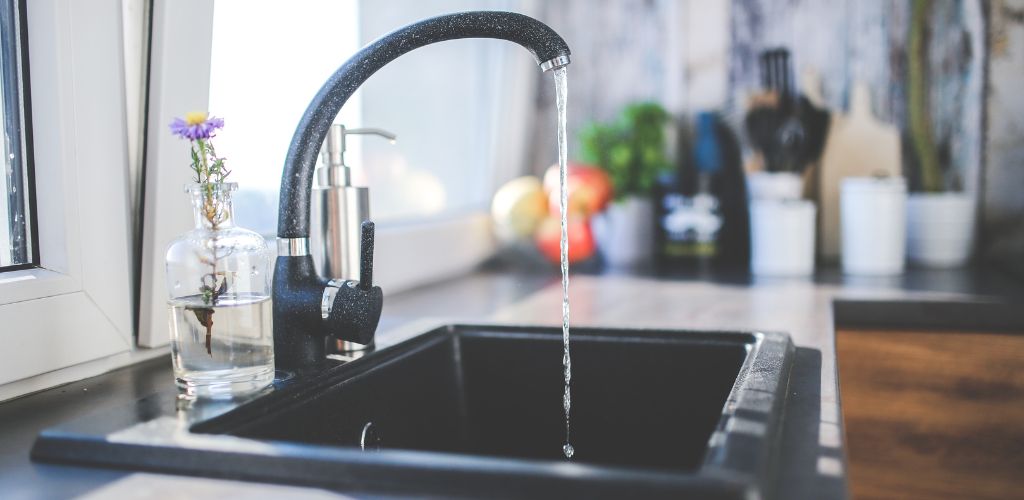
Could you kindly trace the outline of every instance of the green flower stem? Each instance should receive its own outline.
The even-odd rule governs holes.
[[[208,163],[208,157],[206,149],[206,142],[202,139],[197,139],[196,142],[198,146],[199,150],[199,156],[201,163],[202,167],[202,171],[205,175],[205,179],[200,182],[209,182],[210,178],[210,173]]]

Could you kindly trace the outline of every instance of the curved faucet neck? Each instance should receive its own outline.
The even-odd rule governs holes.
[[[303,114],[289,147],[282,178],[278,227],[278,236],[282,238],[305,238],[309,236],[310,198],[315,167],[320,148],[334,119],[351,95],[375,72],[398,57],[415,49],[441,41],[466,38],[486,38],[501,39],[517,43],[531,52],[544,71],[568,65],[570,52],[564,40],[548,26],[528,16],[509,12],[481,11],[450,14],[427,19],[396,30],[372,42],[354,55],[333,74],[318,92]]]

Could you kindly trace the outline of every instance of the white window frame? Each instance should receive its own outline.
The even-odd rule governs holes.
[[[190,180],[190,171],[183,163],[189,156],[189,144],[171,135],[167,127],[174,117],[190,111],[208,108],[214,2],[207,0],[155,0],[152,6],[151,25],[150,66],[143,210],[138,342],[141,347],[165,346],[169,341],[165,260],[166,249],[176,236],[192,228],[192,213],[183,189]]]
[[[39,268],[0,273],[0,338],[5,345],[0,351],[0,400],[109,370],[115,366],[132,361],[133,341],[130,216],[121,5],[119,0],[72,2],[57,0],[34,0],[26,2],[34,165],[38,222]]]
[[[212,45],[213,3],[205,0],[156,0],[153,6],[150,87],[146,168],[145,204],[140,308],[139,345],[158,346],[168,343],[166,295],[163,273],[164,249],[173,238],[190,227],[190,213],[186,208],[179,187],[188,181],[188,169],[181,168],[181,158],[187,158],[187,144],[167,134],[166,125],[175,116],[192,109],[206,109],[209,101],[209,64]],[[375,281],[389,294],[428,284],[469,271],[494,254],[497,246],[493,238],[487,206],[473,210],[445,214],[434,219],[402,223],[379,224],[375,248]],[[516,175],[522,164],[522,148],[529,139],[525,129],[494,137],[494,182],[503,182]],[[525,73],[511,69],[502,89],[496,90],[496,95],[517,95],[520,99],[507,101],[508,112],[522,114],[531,97],[511,91],[529,86],[537,71],[534,65]],[[508,2],[510,7],[518,6],[520,11],[535,10],[534,1]]]

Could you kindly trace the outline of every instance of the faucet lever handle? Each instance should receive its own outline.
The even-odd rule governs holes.
[[[363,290],[370,290],[372,286],[373,260],[374,248],[375,225],[372,221],[367,220],[362,222],[361,226],[360,243],[360,274],[359,287]]]

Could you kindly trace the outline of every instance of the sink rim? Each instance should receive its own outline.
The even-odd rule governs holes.
[[[189,438],[206,443],[201,445],[109,443],[105,435],[93,437],[106,455],[87,460],[80,447],[90,442],[57,427],[40,433],[33,451],[33,458],[46,461],[101,464],[110,466],[311,485],[349,486],[362,484],[393,489],[397,485],[360,477],[367,470],[377,476],[396,477],[409,473],[420,477],[443,470],[453,473],[483,478],[518,478],[530,483],[570,483],[592,487],[603,485],[642,487],[654,491],[707,486],[734,491],[758,490],[763,497],[774,490],[773,476],[790,369],[795,349],[788,335],[774,332],[704,331],[660,329],[573,327],[574,338],[612,342],[673,343],[704,343],[745,345],[748,351],[729,393],[700,465],[696,470],[681,471],[524,458],[490,456],[439,451],[386,449],[373,454],[347,447],[233,437],[223,434],[241,417],[251,419],[254,411],[263,416],[310,396],[333,384],[356,381],[362,375],[456,335],[527,338],[561,336],[561,328],[549,326],[475,323],[445,325],[379,350],[362,358],[315,373],[303,374],[280,388],[260,396],[226,412],[189,426]],[[285,460],[293,474],[252,475],[245,470],[246,459],[241,457]],[[303,478],[301,463],[314,470],[315,464],[345,466],[345,478],[326,483],[319,476]],[[233,449],[232,441],[241,440],[267,445],[265,450]],[[194,462],[197,448],[209,452],[201,455],[210,466],[197,473]],[[162,455],[163,464],[145,458],[147,450]],[[60,449],[70,441],[75,445],[75,452]],[[236,460],[217,459],[221,451]]]

